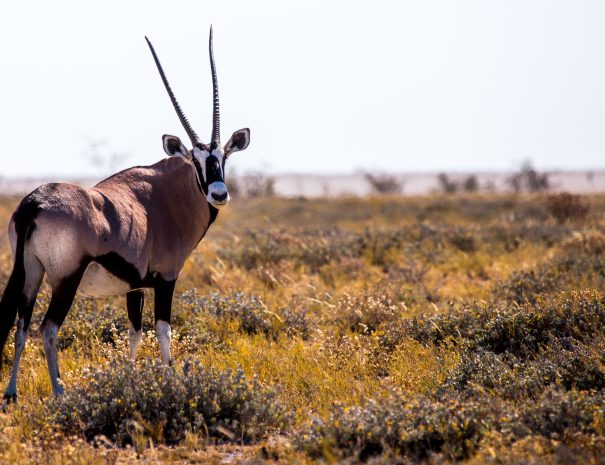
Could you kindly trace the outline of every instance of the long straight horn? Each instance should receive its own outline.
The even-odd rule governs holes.
[[[167,92],[178,116],[193,145],[201,144],[201,141],[191,126],[187,118],[181,108],[169,84],[159,60],[155,51],[149,39],[145,36],[147,42],[150,49],[159,72]]]
[[[209,51],[211,68],[213,85],[213,125],[211,143],[215,142],[217,145],[220,144],[220,115],[219,98],[217,77],[213,51],[213,31],[211,25],[209,40]]]

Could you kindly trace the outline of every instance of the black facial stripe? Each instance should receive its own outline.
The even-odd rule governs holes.
[[[220,164],[217,157],[213,155],[209,155],[206,159],[206,183],[209,185],[215,182],[224,182],[222,171]]]

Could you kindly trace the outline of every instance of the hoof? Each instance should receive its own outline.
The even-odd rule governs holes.
[[[16,403],[17,401],[17,393],[15,392],[7,392],[9,391],[5,392],[3,397],[6,404]]]

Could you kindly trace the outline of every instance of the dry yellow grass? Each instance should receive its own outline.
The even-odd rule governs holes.
[[[246,374],[277,390],[279,399],[294,419],[288,432],[253,445],[211,445],[192,432],[178,446],[151,445],[146,438],[127,449],[114,446],[95,447],[80,437],[67,437],[53,430],[41,431],[32,419],[51,395],[41,343],[35,330],[45,310],[39,303],[35,310],[32,335],[21,363],[18,404],[9,406],[0,414],[0,463],[96,464],[123,463],[234,463],[275,459],[283,463],[313,462],[313,458],[292,448],[292,436],[314,416],[327,419],[334,405],[361,405],[369,398],[382,398],[397,390],[412,396],[433,393],[460,364],[463,349],[454,342],[441,346],[404,337],[393,350],[385,350],[379,337],[412,316],[447,313],[451,303],[470,304],[494,300],[500,285],[518,271],[538,269],[562,251],[598,249],[604,236],[605,196],[591,197],[591,217],[581,225],[560,225],[547,217],[541,197],[478,196],[440,197],[311,200],[299,199],[235,199],[189,259],[178,282],[177,295],[196,287],[198,294],[241,292],[260,297],[270,330],[253,334],[241,330],[240,321],[202,313],[194,327],[199,334],[178,335],[191,330],[174,323],[173,353],[177,361],[191,356],[211,368],[242,368]],[[80,339],[60,352],[60,366],[67,390],[82,382],[81,371],[125,356],[126,338],[117,328],[113,342],[88,334],[72,311],[66,322]],[[6,282],[12,265],[5,227],[18,198],[1,198],[0,207],[0,285]],[[341,304],[345,297],[360,297],[374,292],[395,300],[383,316]],[[528,439],[505,452],[510,458],[544,455],[546,462],[553,449],[552,442]],[[478,464],[505,453],[495,432],[471,460]],[[148,332],[140,349],[139,366],[148,357],[159,357],[153,334]],[[89,304],[95,309],[109,304],[116,319],[125,317],[123,297]],[[560,282],[558,292],[595,288],[590,275],[575,283]],[[9,342],[5,350],[1,381],[8,381],[12,350]],[[304,331],[291,325],[288,312],[306,317]],[[185,318],[190,308],[177,298],[174,312]],[[206,330],[213,339],[207,343],[194,342]],[[45,283],[39,301],[47,301],[49,289]],[[459,234],[470,236],[470,243],[460,241]],[[153,314],[147,303],[146,318]],[[377,318],[381,327],[371,328]]]

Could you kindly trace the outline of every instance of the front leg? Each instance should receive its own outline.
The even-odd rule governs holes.
[[[171,363],[170,350],[170,324],[172,300],[176,280],[169,281],[159,277],[154,287],[154,311],[156,332],[156,336],[160,347],[162,363],[168,365]]]
[[[126,294],[128,316],[129,322],[128,338],[129,342],[129,357],[133,362],[136,358],[138,347],[142,339],[142,313],[144,302],[144,292],[141,290],[135,290]]]

